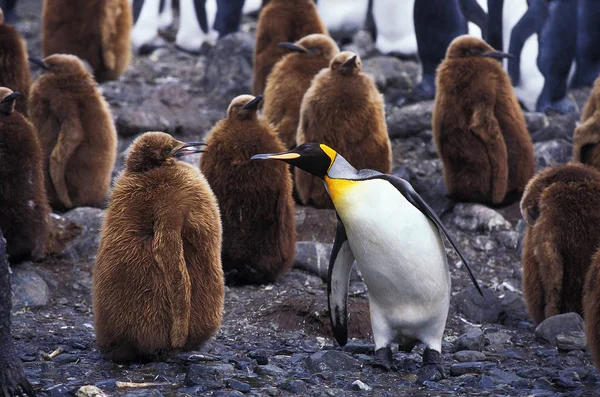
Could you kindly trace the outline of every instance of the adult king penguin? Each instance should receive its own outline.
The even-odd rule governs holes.
[[[336,235],[329,266],[328,298],[331,322],[337,342],[343,346],[347,341],[347,297],[350,272],[355,259],[369,291],[370,313],[375,346],[375,365],[390,369],[392,356],[390,345],[397,340],[410,350],[417,340],[426,344],[419,381],[436,380],[444,376],[441,364],[441,344],[450,302],[450,277],[441,233],[445,234],[465,264],[476,288],[481,291],[466,261],[436,214],[413,189],[409,183],[401,178],[367,169],[358,171],[334,150],[324,144],[306,143],[288,152],[256,155],[251,159],[271,159],[284,161],[322,179],[335,206],[338,219]]]

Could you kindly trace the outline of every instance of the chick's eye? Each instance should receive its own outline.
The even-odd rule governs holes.
[[[167,147],[163,149],[163,153],[167,154],[171,152],[172,150],[172,148],[171,147]]]

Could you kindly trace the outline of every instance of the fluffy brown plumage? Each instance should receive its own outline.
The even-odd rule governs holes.
[[[177,156],[188,153],[183,144],[165,133],[151,132],[140,136],[130,147],[125,169],[116,181],[102,230],[102,235],[97,258],[93,271],[93,299],[94,321],[98,346],[108,359],[119,362],[140,361],[161,359],[180,349],[196,349],[217,331],[221,323],[224,297],[224,283],[220,257],[222,237],[222,231],[217,201],[203,175],[192,165],[177,161]]]
[[[50,211],[44,187],[42,162],[43,158],[42,151],[33,127],[22,114],[14,111],[16,93],[11,90],[0,86],[0,203],[0,224],[7,242],[7,252],[12,262],[31,257],[38,259],[44,256],[45,245],[48,234],[48,216]]]
[[[29,108],[30,118],[36,128],[45,156],[45,180],[47,193],[51,206],[56,209],[65,209],[82,206],[103,207],[110,187],[111,172],[115,161],[117,140],[115,128],[109,106],[99,91],[93,78],[86,70],[82,62],[74,55],[56,55],[44,58],[45,72],[34,83],[31,90]]]
[[[229,106],[227,118],[218,122],[207,137],[209,151],[201,157],[200,167],[219,201],[223,225],[223,239],[222,262],[227,282],[235,284],[273,282],[282,274],[290,269],[295,256],[296,238],[292,192],[292,180],[285,163],[250,162],[250,157],[256,153],[280,152],[285,150],[272,125],[266,120],[257,116],[257,107],[260,99],[249,95],[235,97]]]
[[[17,101],[15,109],[22,114],[27,116],[27,101],[29,94],[31,83],[31,76],[27,56],[26,43],[19,33],[16,28],[5,23],[3,14],[0,8],[0,54],[3,54],[0,58],[0,86],[9,88],[13,90],[21,93],[22,97]]]
[[[126,70],[131,58],[130,39],[130,33],[133,21],[131,9],[128,0],[45,0],[43,8],[42,45],[42,52],[45,57],[54,54],[73,54],[88,62],[92,67],[97,81],[115,80]]]
[[[575,129],[573,139],[573,157],[574,161],[590,165],[600,170],[600,79],[598,77],[594,83],[593,89],[586,104],[582,113],[580,125]]]
[[[390,173],[392,166],[391,144],[388,136],[382,95],[378,91],[373,81],[361,71],[361,60],[356,54],[349,52],[342,52],[333,58],[328,69],[324,69],[316,75],[302,102],[297,137],[297,145],[309,142],[325,143],[339,153],[357,169],[369,168],[385,173]],[[294,172],[297,192],[302,203],[320,208],[335,208],[320,179],[299,169]]]
[[[329,36],[321,34],[311,34],[294,43],[299,48],[284,56],[273,68],[267,80],[263,113],[264,117],[274,124],[280,138],[288,150],[296,146],[296,137],[300,114],[300,108],[303,96],[310,86],[312,80],[319,71],[328,67],[331,60],[339,51],[337,44]]]
[[[510,81],[500,63],[495,58],[503,56],[483,41],[471,36],[460,36],[451,43],[445,58],[437,72],[437,89],[432,125],[436,147],[443,164],[444,181],[449,194],[460,200],[499,204],[521,194],[527,182],[535,173],[535,161],[531,139],[526,128],[525,122]]]
[[[264,91],[266,80],[272,68],[278,60],[288,52],[277,44],[281,42],[294,42],[309,34],[316,33],[327,34],[326,28],[319,16],[316,6],[312,0],[271,0],[260,12],[256,33],[256,43],[254,51],[253,82],[253,95],[261,95]]]
[[[548,168],[536,174],[527,185],[521,203],[521,212],[527,223],[522,256],[524,294],[528,310],[533,319],[538,323],[551,316],[562,313],[571,312],[582,313],[582,293],[585,274],[590,264],[592,256],[600,244],[600,173],[591,167],[576,163],[569,163]]]
[[[585,321],[585,333],[589,352],[591,353],[593,361],[597,369],[600,370],[600,249],[594,255],[589,269],[585,277],[583,293],[583,310]]]

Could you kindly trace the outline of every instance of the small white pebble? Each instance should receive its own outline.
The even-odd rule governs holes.
[[[366,384],[359,380],[355,380],[352,384],[352,385],[357,387],[359,390],[363,390],[368,391],[372,390],[372,388]]]

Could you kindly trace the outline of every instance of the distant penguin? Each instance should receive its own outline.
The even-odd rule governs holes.
[[[253,95],[259,95],[263,94],[267,78],[274,65],[287,53],[286,49],[277,45],[282,42],[294,42],[309,34],[316,33],[327,34],[327,30],[320,18],[313,0],[271,0],[262,10],[259,17],[256,33],[256,43],[254,51],[253,82]]]
[[[357,32],[362,29],[365,24],[369,7],[369,0],[355,0],[351,1],[343,0],[318,0],[317,3],[318,12],[327,29],[333,37],[339,40],[351,38]],[[406,9],[405,3],[415,0],[403,1],[402,4],[397,4],[398,8]],[[376,0],[373,7],[377,4]]]
[[[130,34],[132,23],[131,7],[128,0],[45,0],[43,7],[42,32],[42,50],[44,57],[54,54],[73,54],[86,61],[92,66],[95,78],[99,82],[118,79],[126,70],[131,58],[130,43]]]
[[[535,110],[539,112],[557,112],[563,114],[574,114],[578,112],[577,107],[566,95],[568,77],[576,53],[577,37],[577,1],[566,1],[530,0],[528,8],[512,29],[508,30],[512,26],[504,20],[506,25],[503,29],[511,32],[508,51],[516,58],[508,61],[508,71],[518,97],[529,110]],[[538,47],[538,54],[534,52],[535,46],[524,48],[534,33],[537,33]],[[515,8],[505,8],[504,14],[515,15]],[[541,92],[539,90],[539,77],[538,73],[542,75],[543,81]],[[522,68],[528,75],[521,76]],[[525,58],[521,60],[522,53]],[[535,64],[533,59],[536,55]],[[522,84],[523,88],[519,89]]]
[[[599,245],[600,227],[600,173],[589,166],[575,163],[568,163],[547,168],[537,174],[527,185],[521,204],[521,212],[527,223],[522,255],[523,277],[523,290],[529,314],[538,323],[551,316],[562,313],[575,312],[582,314],[582,296],[585,274]]]
[[[600,40],[600,2],[596,0],[578,0],[577,5],[577,38],[576,61],[576,67],[571,86],[573,88],[592,86],[595,80],[600,74],[600,50],[597,45]]]
[[[180,0],[179,6],[180,24],[176,37],[176,47],[192,53],[199,53],[203,43],[214,41],[218,38],[218,32],[214,30],[214,26],[217,14],[217,0]]]
[[[595,367],[600,371],[600,250],[598,250],[592,258],[590,267],[586,274],[583,291],[583,313],[585,320],[585,332],[587,343],[587,349],[591,354]]]
[[[257,152],[286,150],[272,125],[266,120],[257,116],[258,104],[262,98],[248,95],[242,95],[235,98],[229,106],[227,118],[217,123],[207,138],[209,151],[201,157],[200,168],[218,199],[223,226],[222,264],[228,284],[266,283],[273,282],[281,275],[289,270],[295,257],[296,239],[291,176],[285,164],[279,164],[275,167],[250,161],[250,157]]]
[[[375,346],[375,365],[390,369],[392,357],[391,344],[399,341],[409,352],[418,340],[426,345],[419,381],[438,380],[443,376],[441,345],[450,302],[450,277],[442,235],[446,236],[465,264],[475,286],[481,292],[468,264],[436,214],[405,180],[369,169],[357,170],[336,151],[324,144],[306,143],[288,152],[253,156],[254,160],[267,159],[280,160],[297,167],[321,179],[325,184],[334,204],[338,220],[336,235],[330,258],[328,290],[329,311],[335,338],[342,347],[347,343],[347,298],[350,273],[355,260],[369,291],[370,314]]]
[[[22,114],[14,111],[15,101],[21,94],[0,86],[0,203],[0,226],[8,243],[6,249],[12,263],[28,258],[41,259],[44,255],[46,242],[48,235],[48,219],[50,212],[44,187],[43,164],[43,156],[41,147],[32,125]]]
[[[575,129],[573,139],[573,161],[580,162],[591,166],[600,171],[600,77],[596,79],[592,91],[582,113],[581,122]]]
[[[273,68],[267,80],[265,91],[265,101],[263,111],[263,116],[274,124],[281,140],[288,150],[296,146],[296,136],[300,114],[300,108],[303,96],[310,86],[312,80],[317,73],[324,68],[328,68],[331,60],[339,51],[337,44],[329,36],[321,34],[313,34],[304,37],[295,43],[278,43],[292,52],[283,57]]]
[[[417,101],[435,98],[435,76],[437,67],[444,58],[447,49],[451,42],[457,37],[468,33],[468,20],[476,20],[484,30],[487,23],[484,12],[475,0],[447,0],[443,1],[433,0],[420,0],[415,2],[413,16],[416,38],[418,46],[418,53],[422,68],[422,79],[412,91],[413,100]]]
[[[413,15],[415,0],[404,0],[399,2],[394,0],[376,0],[373,4],[373,16],[377,31],[375,46],[379,51],[385,54],[395,53],[404,56],[413,55],[417,53],[417,43],[414,26]]]
[[[31,59],[45,71],[34,83],[31,90],[29,105],[30,118],[36,128],[45,156],[46,189],[51,206],[56,209],[66,209],[83,206],[103,207],[110,187],[111,174],[116,158],[117,142],[116,131],[108,104],[98,89],[94,79],[85,68],[80,59],[73,55],[56,54],[48,57],[43,60]]]
[[[204,177],[194,166],[176,160],[182,156],[203,151],[201,142],[183,143],[161,132],[150,132],[142,135],[133,142],[127,155],[125,168],[116,181],[102,229],[101,240],[93,272],[93,287],[92,292],[94,323],[98,347],[108,359],[118,362],[161,360],[177,351],[197,349],[218,330],[222,319],[224,295],[224,282],[220,256],[222,239],[222,231],[217,201]]]
[[[0,61],[0,86],[7,87],[21,94],[21,98],[17,101],[15,109],[22,114],[27,116],[27,101],[31,84],[31,77],[29,65],[27,59],[27,54],[26,43],[15,27],[4,22],[4,15],[0,8],[0,47],[2,54]]]
[[[6,242],[3,237],[2,230],[0,230],[0,396],[6,397],[26,395],[30,397],[35,397],[35,394],[25,375],[22,364],[17,351],[14,346],[11,335],[11,320],[12,298],[10,278],[10,268],[7,260],[6,247]]]
[[[523,192],[526,184],[535,172],[535,160],[532,142],[526,127],[524,118],[515,96],[509,78],[497,61],[510,55],[495,50],[483,41],[471,36],[461,36],[454,40],[449,47],[446,58],[437,71],[437,92],[432,123],[435,145],[443,164],[444,181],[450,195],[460,200],[496,204],[512,200]]]
[[[389,174],[392,169],[392,156],[391,145],[387,131],[383,98],[372,79],[363,73],[361,61],[357,54],[345,51],[340,53],[333,58],[328,69],[324,69],[316,75],[302,102],[296,142],[300,145],[307,142],[321,142],[335,147],[359,168],[369,168]],[[320,208],[333,208],[333,204],[319,178],[305,172],[294,172],[296,188],[302,203]]]

